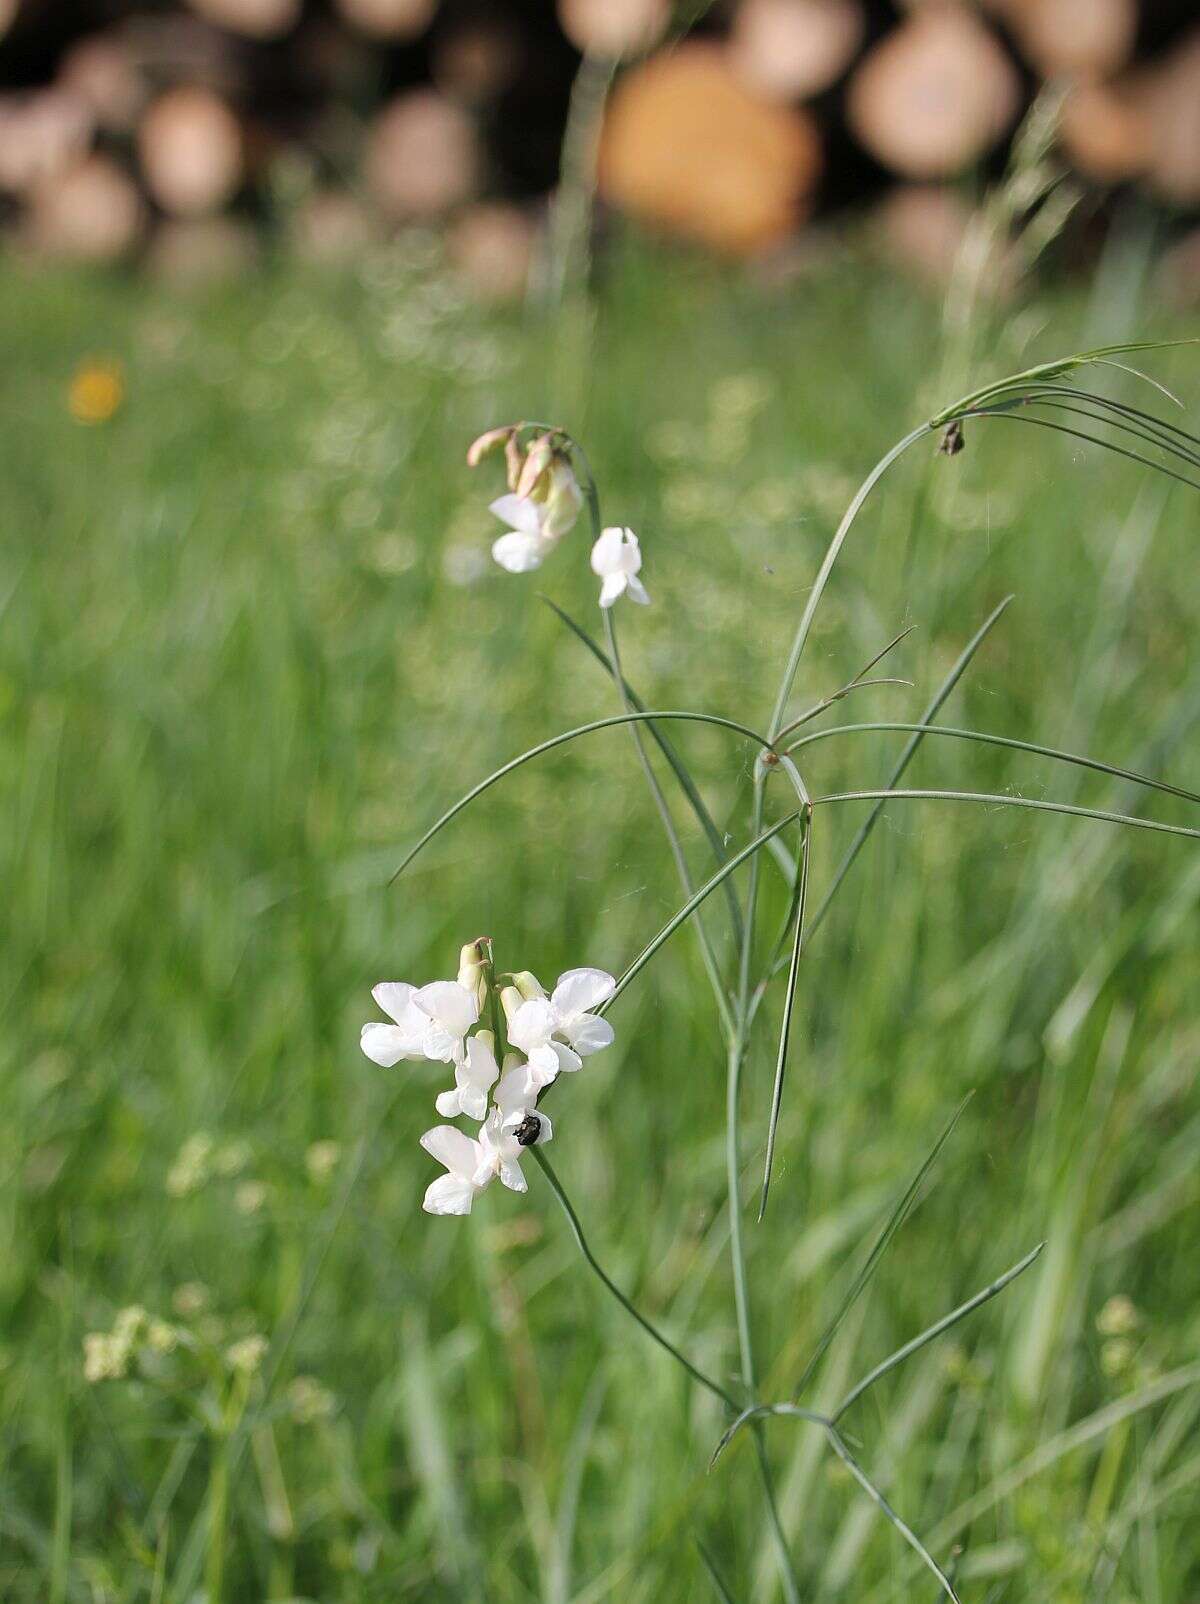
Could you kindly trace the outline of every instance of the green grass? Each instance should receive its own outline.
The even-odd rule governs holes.
[[[622,967],[682,900],[626,735],[617,728],[556,751],[486,794],[389,890],[402,851],[456,795],[528,744],[618,709],[612,686],[534,593],[599,628],[583,526],[534,580],[510,579],[486,561],[496,476],[463,468],[465,444],[484,426],[553,408],[546,332],[469,311],[417,253],[339,283],[282,276],[191,303],[128,282],[4,274],[0,304],[0,793],[3,817],[0,1593],[7,1601],[191,1601],[221,1563],[226,1600],[665,1601],[715,1597],[696,1539],[738,1601],[778,1596],[747,1433],[705,1474],[725,1421],[587,1274],[540,1174],[524,1199],[492,1189],[467,1222],[421,1215],[435,1076],[418,1065],[380,1072],[356,1048],[375,980],[451,974],[461,942],[486,931],[504,968]],[[1200,861],[1191,842],[1011,810],[902,803],[886,813],[804,963],[770,1211],[754,1226],[781,997],[765,1007],[744,1081],[746,1238],[764,1398],[786,1399],[887,1214],[966,1091],[975,1093],[921,1200],[818,1371],[807,1402],[830,1405],[881,1359],[1047,1238],[1029,1275],[872,1390],[843,1425],[852,1449],[943,1563],[957,1543],[963,1600],[1187,1604],[1200,1585],[1195,1456],[1200,1105],[1195,960]],[[902,432],[971,384],[1102,339],[1171,334],[1115,259],[1089,299],[1053,294],[1015,308],[971,371],[944,374],[938,310],[892,279],[852,266],[776,292],[627,252],[606,283],[582,410],[562,420],[586,442],[610,519],[640,531],[654,607],[621,617],[626,673],[646,702],[765,723],[789,640],[830,531],[864,472]],[[913,452],[863,514],[829,590],[795,694],[797,709],[844,682],[901,627],[918,626],[888,664],[916,684],[862,693],[832,718],[912,720],[995,603],[1016,595],[941,717],[1200,785],[1195,496],[1102,452],[984,423],[954,460]],[[697,947],[682,931],[613,1009],[618,1045],[556,1094],[554,1162],[605,1269],[704,1371],[737,1385],[723,1174],[724,1060]],[[935,1587],[813,1431],[778,1419],[765,1428],[806,1601],[933,1599]],[[274,1346],[223,1461],[212,1410],[229,1399],[174,1355],[158,1378],[85,1383],[81,1340],[134,1302],[165,1318],[188,1283],[207,1288],[208,1312],[187,1317],[223,1343],[256,1329]],[[1007,750],[927,740],[905,782],[1052,797],[1195,824],[1194,809]],[[743,833],[752,752],[725,731],[673,728],[716,817]],[[881,784],[906,736],[875,733],[809,748],[805,777],[822,792]],[[94,351],[126,364],[127,404],[109,425],[82,429],[65,409],[71,372]],[[204,1131],[234,1169],[179,1197],[166,1187],[181,1146]],[[812,868],[817,897],[863,814],[847,807],[820,821]],[[1175,350],[1153,365],[1186,398],[1200,395],[1195,356]],[[293,1377],[314,1376],[335,1406],[315,1421],[294,1407]],[[1137,1310],[1128,1340],[1096,1323],[1118,1293]],[[320,1141],[341,1144],[333,1174],[314,1179],[305,1155]],[[763,932],[774,933],[784,902],[766,871]],[[689,818],[684,840],[699,873],[707,850]]]

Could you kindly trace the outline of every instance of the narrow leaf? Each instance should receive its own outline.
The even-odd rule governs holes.
[[[981,803],[986,805],[1018,807],[1073,816],[1191,838],[1200,839],[1200,830],[1105,810],[1011,795],[943,790],[874,790],[833,794],[813,799],[813,808],[830,803],[870,800],[926,800]]]

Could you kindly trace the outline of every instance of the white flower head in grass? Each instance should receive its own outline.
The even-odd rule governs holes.
[[[383,1067],[391,1067],[402,1059],[422,1059],[459,1064],[466,1059],[465,1037],[478,1018],[477,996],[458,981],[436,981],[419,989],[407,983],[382,983],[373,988],[373,999],[394,1023],[371,1022],[362,1027],[360,1045],[367,1057]]]
[[[631,600],[644,605],[649,603],[650,598],[638,575],[642,566],[640,543],[631,528],[614,526],[605,528],[593,546],[591,557],[591,568],[602,580],[599,602],[602,608],[610,608],[622,594],[628,594]]]
[[[580,1068],[584,1058],[612,1044],[614,1032],[607,1020],[592,1012],[612,995],[616,985],[614,977],[605,971],[585,967],[564,972],[550,996],[529,997],[516,1008],[509,1022],[510,1044],[526,1055],[531,1068],[547,1086],[561,1071],[573,1072]]]
[[[488,1093],[499,1077],[499,1068],[495,1058],[493,1032],[481,1029],[466,1042],[465,1060],[455,1064],[455,1087],[437,1096],[435,1107],[444,1118],[453,1118],[461,1114],[482,1122],[487,1114]]]
[[[490,430],[475,441],[468,453],[468,464],[474,467],[495,448],[503,444],[508,467],[509,492],[492,503],[489,509],[509,527],[492,545],[494,560],[509,573],[522,573],[537,569],[561,539],[575,525],[584,500],[576,477],[559,435],[553,431],[536,437],[526,453],[520,446],[517,426]]]

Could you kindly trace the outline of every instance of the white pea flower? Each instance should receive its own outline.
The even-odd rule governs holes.
[[[478,1018],[478,1006],[475,996],[457,981],[437,981],[418,989],[405,983],[381,983],[371,992],[378,1005],[395,1023],[391,1025],[373,1022],[362,1027],[360,1044],[365,1055],[384,1067],[390,1067],[400,1060],[425,1058],[440,1062],[462,1063],[466,1057],[465,1037]]]
[[[636,535],[628,527],[608,527],[603,530],[593,547],[591,555],[591,568],[602,580],[599,602],[602,608],[610,608],[621,594],[627,593],[633,601],[648,605],[650,598],[638,575],[642,565],[640,544]]]
[[[421,1146],[444,1166],[447,1173],[433,1181],[425,1192],[423,1203],[425,1211],[437,1215],[465,1215],[470,1213],[475,1197],[489,1182],[495,1171],[488,1171],[486,1158],[481,1144],[453,1126],[441,1125],[426,1132],[420,1139]],[[477,1179],[481,1171],[484,1178]]]
[[[532,1111],[545,1082],[528,1062],[521,1060],[517,1054],[510,1053],[505,1056],[504,1071],[493,1092],[495,1106],[504,1118],[518,1111],[525,1112]]]
[[[614,977],[603,970],[585,967],[568,971],[561,975],[551,996],[526,1000],[514,1013],[509,1024],[509,1042],[525,1054],[533,1071],[542,1077],[542,1084],[549,1084],[560,1071],[576,1071],[584,1058],[608,1046],[614,1039],[613,1029],[606,1020],[590,1011],[612,995],[616,984]]]
[[[435,1105],[438,1113],[447,1118],[454,1118],[461,1113],[481,1122],[487,1114],[487,1094],[498,1078],[500,1072],[495,1058],[493,1033],[488,1030],[481,1030],[467,1041],[465,1061],[455,1064],[455,1087],[437,1096]]]
[[[509,532],[495,541],[492,548],[493,557],[500,566],[513,573],[527,572],[538,568],[557,543],[576,523],[582,504],[582,493],[569,463],[556,456],[537,479],[530,494],[505,494],[492,503],[489,510],[509,526]]]
[[[551,1140],[553,1133],[551,1123],[547,1116],[531,1108],[521,1107],[506,1115],[495,1108],[481,1129],[479,1144],[482,1155],[482,1163],[475,1176],[475,1181],[486,1185],[493,1176],[498,1176],[504,1186],[516,1192],[527,1192],[527,1184],[519,1164],[525,1148]]]

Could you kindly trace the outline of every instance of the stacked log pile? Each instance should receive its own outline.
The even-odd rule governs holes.
[[[573,80],[582,57],[613,66],[614,84],[596,147],[601,201],[658,229],[740,257],[783,246],[812,218],[858,204],[878,207],[881,238],[925,275],[950,257],[980,183],[1000,170],[1009,138],[1042,84],[1062,85],[1059,153],[1099,199],[1138,185],[1171,215],[1181,241],[1200,207],[1200,17],[1190,0],[718,0],[684,38],[670,0],[77,0],[0,0],[0,231],[24,254],[138,262],[177,278],[235,272],[256,258],[265,232],[318,260],[346,260],[399,229],[439,225],[469,287],[500,299],[522,293],[553,184]],[[1200,246],[1175,251],[1172,283],[1186,279]]]

